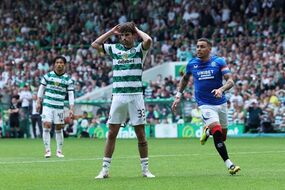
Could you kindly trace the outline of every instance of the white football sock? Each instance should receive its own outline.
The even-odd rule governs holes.
[[[44,146],[46,151],[50,151],[50,138],[51,140],[50,131],[52,131],[48,128],[44,128],[43,131],[43,140]]]
[[[227,167],[228,168],[229,168],[234,164],[229,160],[231,159],[227,159],[225,162],[225,163]]]
[[[149,160],[147,156],[146,158],[142,158],[140,159],[141,161],[141,165],[142,171],[147,171],[148,169],[148,160]]]
[[[103,160],[102,169],[106,171],[108,171],[110,167],[111,161],[112,158],[104,157]]]
[[[61,130],[55,130],[55,136],[57,144],[57,151],[58,151],[62,152],[63,140],[64,142],[63,131]]]
[[[210,136],[210,129],[207,129],[206,131],[206,135],[209,136]]]

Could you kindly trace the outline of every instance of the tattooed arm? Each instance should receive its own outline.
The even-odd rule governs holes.
[[[172,109],[175,114],[176,110],[176,109],[178,105],[180,102],[182,94],[187,85],[189,80],[190,74],[184,74],[180,82],[178,87],[178,91],[175,97],[175,100],[172,105]]]

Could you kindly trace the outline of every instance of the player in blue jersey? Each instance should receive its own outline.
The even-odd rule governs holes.
[[[182,94],[189,81],[189,78],[192,74],[194,83],[195,99],[201,111],[203,120],[206,126],[204,129],[201,139],[200,138],[201,144],[205,143],[211,133],[213,136],[215,146],[218,152],[224,161],[231,175],[236,174],[240,170],[240,166],[235,166],[229,159],[226,147],[224,143],[226,139],[228,122],[227,119],[227,111],[226,98],[224,92],[232,88],[234,84],[229,68],[228,68],[224,59],[217,56],[210,56],[212,44],[207,38],[200,38],[197,43],[197,57],[189,61],[186,68],[186,72],[180,81],[177,94],[172,106],[172,109],[175,114],[178,104],[180,103]],[[225,84],[223,84],[223,80],[226,80]]]

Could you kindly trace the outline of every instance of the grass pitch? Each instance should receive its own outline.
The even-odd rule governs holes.
[[[52,141],[52,157],[49,159],[42,158],[44,154],[42,141],[29,139],[0,139],[0,190],[32,190],[36,189],[47,190],[64,189],[73,190],[84,189],[137,190],[159,190],[163,189],[176,190],[189,189],[198,190],[209,189],[214,190],[231,189],[229,190],[258,189],[285,189],[285,171],[284,167],[285,157],[285,148],[284,138],[229,138],[226,143],[230,157],[233,162],[241,167],[241,171],[236,176],[230,176],[225,166],[215,149],[211,138],[206,145],[201,146],[198,139],[149,139],[150,170],[158,177],[153,179],[149,179],[141,177],[140,166],[136,140],[126,140],[118,139],[115,152],[113,158],[110,173],[110,178],[102,180],[95,180],[94,178],[101,169],[105,140],[66,138],[63,151],[66,158],[60,159],[55,157],[55,150],[56,144],[54,138]]]

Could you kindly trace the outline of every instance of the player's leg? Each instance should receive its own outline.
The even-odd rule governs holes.
[[[222,127],[219,120],[219,115],[218,113],[220,108],[218,107],[220,106],[201,106],[202,117],[203,117],[205,123],[208,127],[210,131],[210,132],[213,136],[214,144],[219,154],[225,163],[231,174],[234,174],[239,171],[239,167],[232,172],[231,168],[236,166],[234,166],[234,165],[229,158],[226,146],[224,143],[223,136]]]
[[[45,149],[45,158],[50,158],[51,156],[51,150],[50,145],[51,137],[50,133],[52,125],[52,110],[49,108],[44,106],[43,109],[42,116],[43,128],[43,132],[42,136]]]
[[[226,141],[227,137],[228,125],[228,117],[227,104],[222,104],[224,105],[220,105],[220,108],[218,112],[220,124],[221,124],[222,130],[223,141]]]
[[[138,96],[134,96],[132,102],[130,102],[129,107],[130,122],[135,128],[136,135],[138,140],[138,148],[140,156],[142,175],[145,177],[151,178],[156,177],[149,171],[148,164],[148,146],[146,138],[145,129],[145,109],[143,97],[142,95],[136,95]]]
[[[105,147],[105,151],[102,166],[102,168],[99,174],[94,178],[98,179],[101,179],[109,177],[109,170],[113,153],[115,148],[116,138],[118,133],[121,126],[121,124],[109,124],[109,130],[107,140]]]
[[[142,173],[143,176],[149,178],[154,178],[155,176],[149,171],[148,162],[149,161],[148,154],[148,145],[145,134],[145,127],[142,123],[142,125],[138,125],[134,126],[138,141],[138,148],[140,156],[141,165]]]
[[[64,137],[63,132],[64,124],[56,124],[55,127],[55,137],[57,145],[56,156],[59,158],[64,158],[64,156],[62,150],[63,145],[64,141]]]
[[[127,115],[127,105],[122,97],[118,96],[113,96],[113,98],[109,115],[108,123],[109,125],[109,130],[107,140],[105,147],[105,152],[102,165],[102,168],[99,174],[94,178],[97,179],[101,179],[109,177],[109,170],[111,162],[113,152],[114,152],[116,140],[117,135],[121,126],[121,123],[125,122]]]
[[[226,147],[226,145],[224,144],[222,128],[220,124],[217,122],[213,122],[213,123],[209,125],[209,127],[213,136],[214,142],[216,149],[225,163],[229,171],[232,175],[236,173],[240,170],[240,167],[233,164],[229,158],[228,153]]]
[[[64,141],[63,131],[64,125],[64,109],[54,109],[53,116],[53,121],[55,125],[55,137],[57,145],[56,156],[59,158],[64,158],[64,156],[62,150],[63,145]]]
[[[214,109],[208,105],[203,105],[199,107],[201,111],[202,117],[204,124],[202,135],[201,134],[200,141],[201,145],[204,145],[207,141],[211,134],[210,129],[208,125],[210,124],[209,121],[212,117],[214,117],[215,112],[211,109]]]
[[[219,116],[220,123],[222,128],[222,138],[223,142],[225,142],[227,138],[228,119],[227,105],[225,104],[221,105],[220,104],[220,108],[218,112]],[[226,164],[228,168],[230,174],[236,174],[240,169],[240,167],[235,165],[230,161],[226,161]]]

